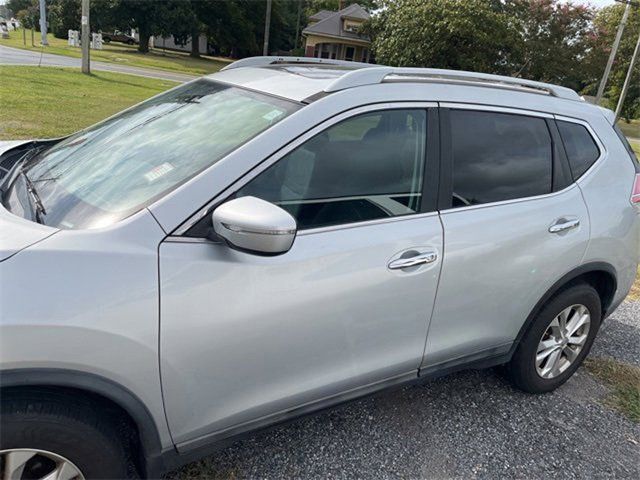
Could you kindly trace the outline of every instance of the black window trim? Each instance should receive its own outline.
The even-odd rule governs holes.
[[[245,185],[304,143],[320,133],[345,120],[364,114],[390,110],[424,110],[427,115],[427,133],[424,163],[423,164],[422,201],[418,212],[406,215],[320,227],[298,230],[297,236],[309,235],[329,231],[353,228],[438,215],[437,202],[437,193],[439,188],[440,150],[440,128],[438,102],[426,100],[424,101],[400,101],[376,103],[359,106],[336,114],[311,127],[303,134],[291,140],[276,151],[258,163],[250,170],[239,177],[224,190],[188,219],[172,233],[168,237],[174,240],[184,239],[188,241],[210,241],[204,236],[192,233],[202,221],[206,221],[214,209],[226,201]]]
[[[441,181],[438,207],[440,214],[453,213],[511,204],[551,197],[561,194],[576,186],[568,169],[568,161],[560,138],[554,138],[554,132],[557,128],[555,120],[571,121],[586,126],[599,147],[601,154],[590,170],[585,173],[586,176],[601,160],[604,155],[603,145],[586,122],[558,116],[550,113],[517,108],[478,104],[440,102],[441,143]],[[472,111],[510,114],[544,119],[548,127],[552,143],[553,170],[552,177],[552,192],[544,194],[454,208],[452,204],[453,194],[453,160],[452,137],[450,114],[450,110],[468,110]],[[563,178],[567,184],[562,188]],[[566,175],[570,175],[567,181]]]

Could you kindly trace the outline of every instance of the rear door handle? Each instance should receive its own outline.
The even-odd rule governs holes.
[[[402,258],[391,261],[388,265],[388,269],[395,270],[404,269],[425,264],[430,264],[435,262],[438,257],[437,252],[433,251],[424,252],[408,258]]]
[[[574,229],[580,226],[580,219],[560,219],[554,224],[549,228],[549,232],[555,234],[564,232],[569,230]]]

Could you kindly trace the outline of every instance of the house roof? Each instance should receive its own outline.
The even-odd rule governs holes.
[[[332,15],[337,12],[335,12],[327,10],[321,10],[308,18],[310,19],[308,20],[315,21],[320,21]]]
[[[337,12],[329,12],[325,10],[319,12],[310,18],[311,19],[321,14],[325,17],[316,23],[307,27],[303,30],[303,34],[311,34],[323,36],[338,37],[359,40],[369,41],[369,38],[354,32],[345,31],[342,19],[367,20],[371,17],[364,8],[357,4],[353,4]],[[326,12],[330,14],[325,16]]]

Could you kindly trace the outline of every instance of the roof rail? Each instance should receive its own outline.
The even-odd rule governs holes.
[[[380,66],[371,68],[353,70],[336,79],[323,90],[327,92],[333,92],[359,86],[377,84],[387,81],[403,81],[465,84],[523,91],[540,94],[549,95],[560,98],[580,101],[581,97],[573,90],[560,86],[518,78],[472,72],[439,69],[421,68],[400,68]]]
[[[348,61],[310,57],[267,56],[258,56],[254,57],[250,57],[238,60],[222,68],[222,70],[227,70],[244,67],[262,67],[276,65],[323,65],[340,66],[356,68],[371,68],[377,66],[372,64]]]

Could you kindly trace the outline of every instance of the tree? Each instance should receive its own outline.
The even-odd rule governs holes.
[[[519,51],[521,40],[507,15],[502,11],[500,2],[481,0],[383,0],[380,5],[384,8],[371,20],[368,30],[374,39],[372,47],[378,62],[391,65],[449,68],[453,69],[495,73],[511,73],[515,56]]]
[[[139,42],[138,51],[146,54],[149,50],[149,41],[152,35],[161,31],[169,31],[171,28],[166,24],[171,20],[169,8],[170,0],[155,0],[151,1],[143,0],[118,0],[113,3],[114,13],[114,20],[119,27],[124,28],[135,28],[139,36]]]
[[[591,39],[587,62],[594,73],[591,78],[591,82],[586,89],[587,93],[594,94],[610,53],[614,38],[624,10],[624,5],[611,5],[599,10],[594,19],[594,33]],[[640,30],[640,10],[632,7],[630,13],[605,92],[606,104],[609,108],[615,109],[637,40]],[[625,119],[640,118],[640,80],[640,65],[637,64],[634,70],[634,75],[622,111],[622,115]]]
[[[38,28],[39,12],[38,7],[34,6],[29,6],[28,8],[21,10],[16,13],[16,17],[24,29],[34,29]]]
[[[8,0],[6,3],[7,8],[15,15],[17,16],[18,12],[29,9],[30,7],[34,6],[36,2],[33,0]]]
[[[81,6],[81,0],[49,0],[48,5],[48,18],[51,26],[51,30],[55,37],[60,38],[67,38],[69,30],[80,30]]]
[[[589,66],[584,62],[593,33],[592,21],[595,14],[594,8],[588,5],[567,3],[556,0],[507,0],[504,5],[504,12],[510,18],[513,28],[519,33],[521,40],[519,47],[519,67],[513,74],[525,78],[559,84],[579,90],[583,88],[591,75],[587,71]]]

